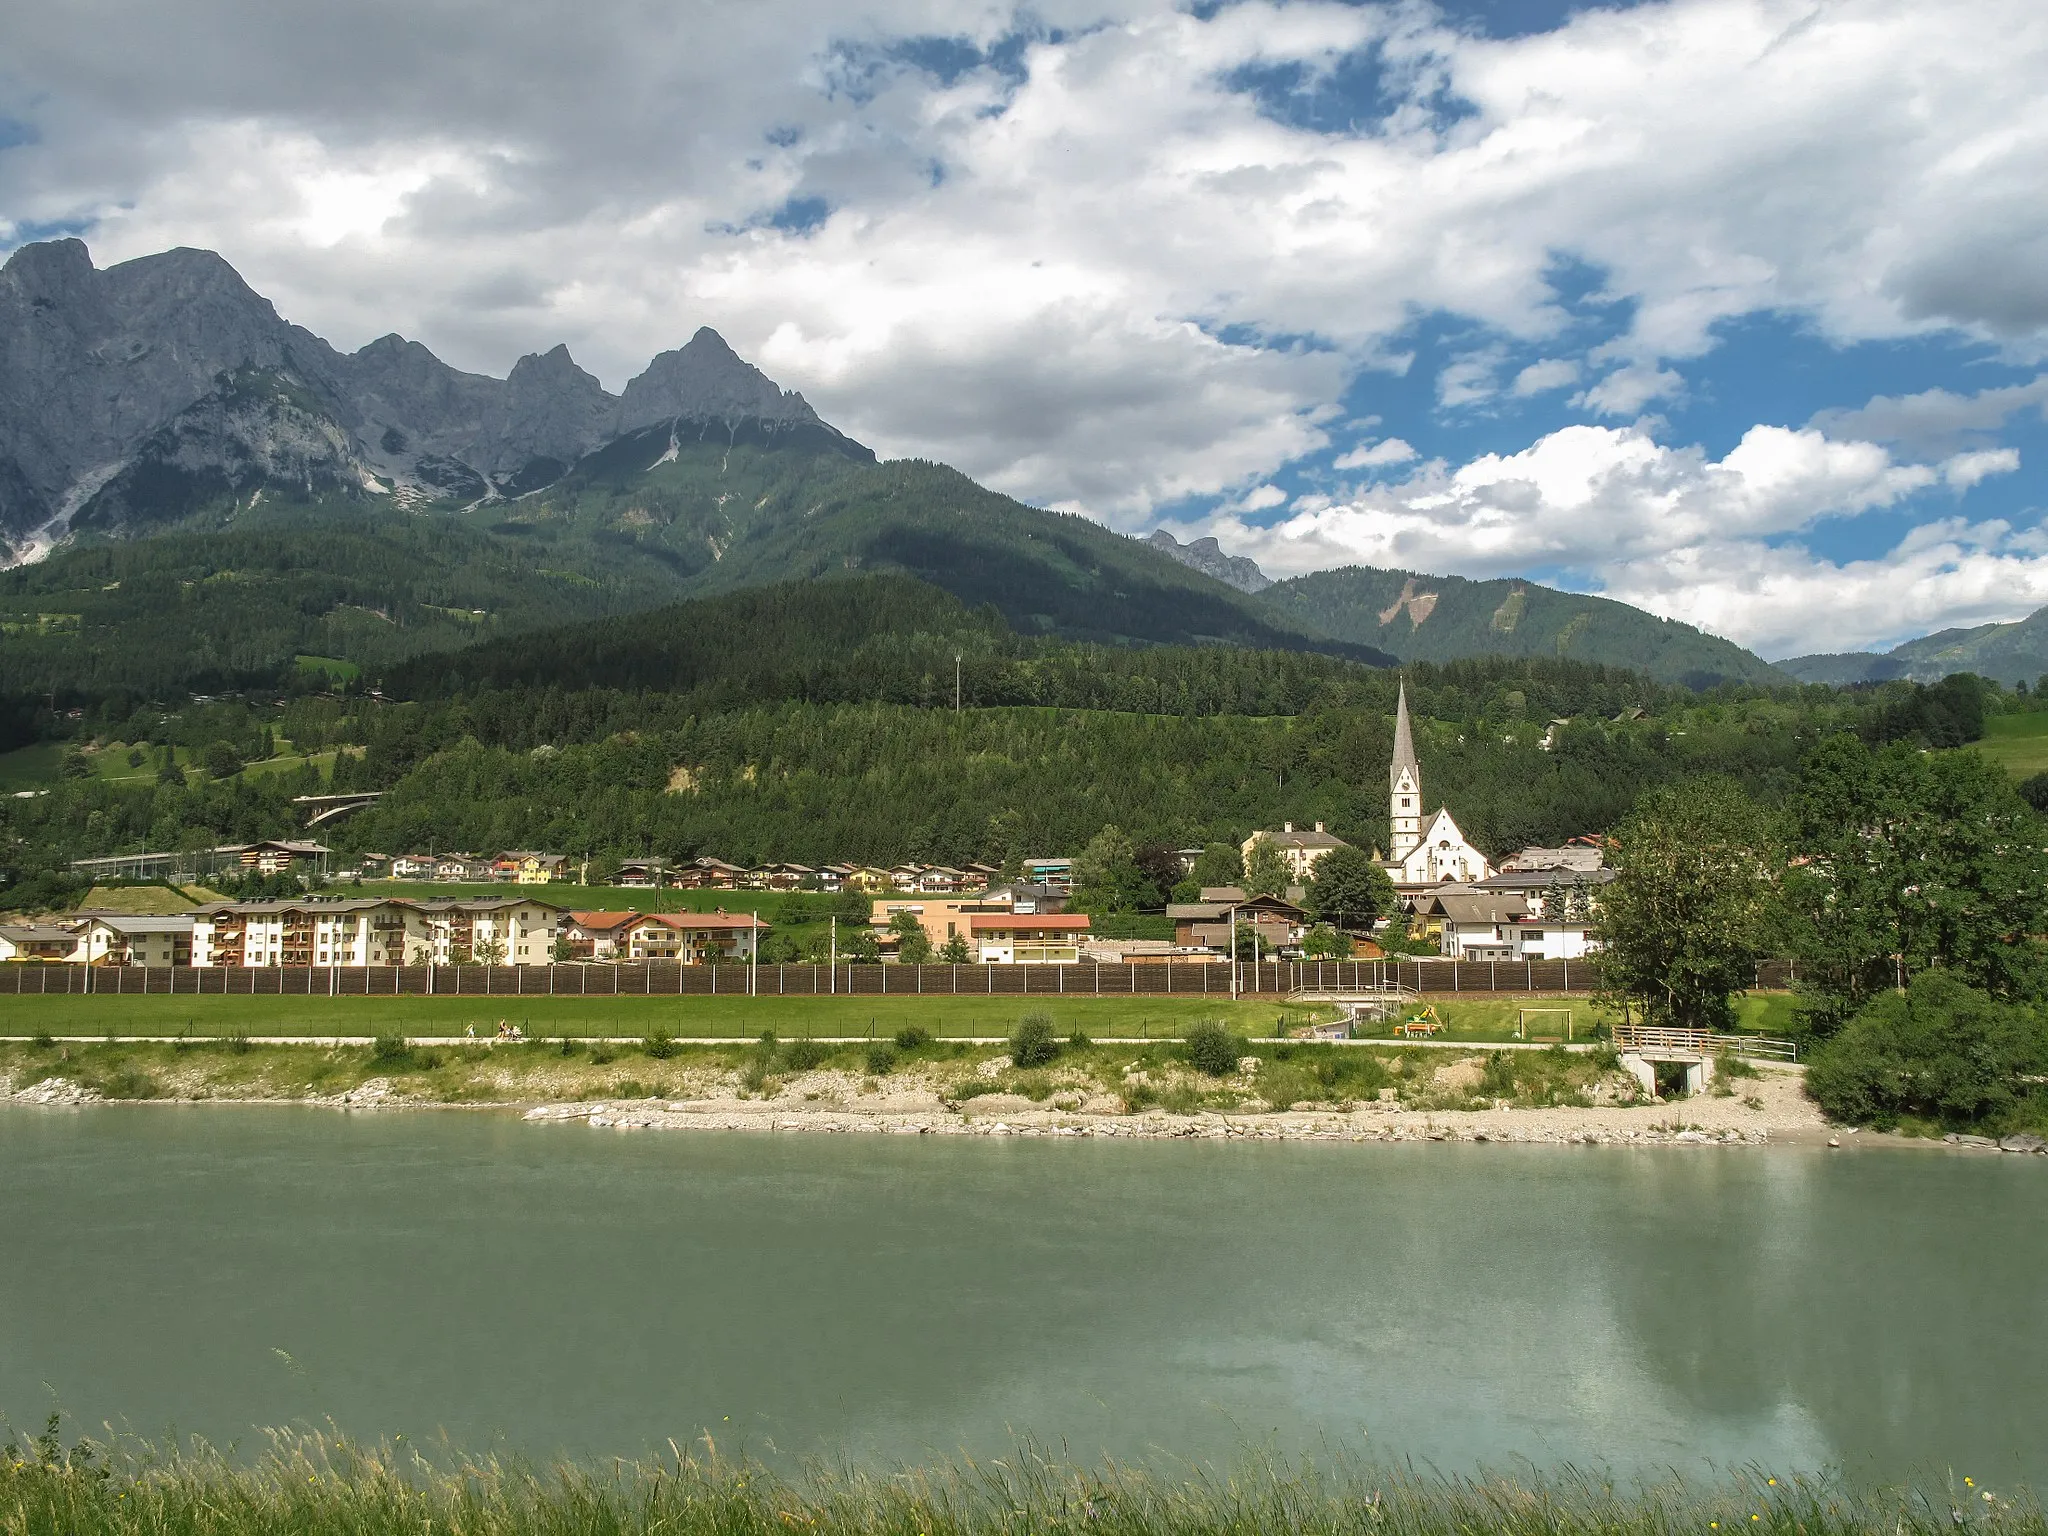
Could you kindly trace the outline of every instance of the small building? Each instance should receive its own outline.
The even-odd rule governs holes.
[[[565,855],[531,851],[511,851],[502,855],[499,862],[501,867],[509,865],[511,872],[507,878],[520,885],[545,885],[564,878],[568,861]]]
[[[435,862],[433,878],[442,883],[488,883],[495,878],[493,861],[468,853],[453,853],[440,856]]]
[[[225,845],[212,850],[218,856],[235,856],[243,868],[268,876],[300,870],[326,873],[331,849],[316,842],[284,840],[262,840],[244,845]]]
[[[758,920],[753,913],[707,913],[676,912],[640,915],[618,929],[619,958],[631,961],[675,960],[686,965],[750,960],[759,937],[770,931],[772,925]]]
[[[660,888],[670,881],[671,862],[663,857],[620,860],[612,880],[613,886],[629,888]]]
[[[571,958],[580,961],[607,962],[621,958],[619,935],[627,925],[636,921],[643,915],[636,910],[618,911],[572,911],[566,914],[560,935],[568,944]]]
[[[1239,887],[1203,887],[1199,902],[1170,904],[1165,910],[1175,925],[1175,945],[1181,949],[1205,951],[1228,957],[1233,910],[1240,938],[1247,932],[1256,935],[1261,952],[1272,953],[1297,947],[1308,925],[1308,915],[1298,902],[1274,895],[1249,896]]]
[[[171,915],[143,915],[97,912],[79,915],[85,920],[79,932],[80,947],[71,958],[90,964],[125,966],[189,966],[192,962],[195,916],[190,913]]]
[[[972,920],[977,917],[1011,915],[1031,916],[1061,913],[1065,900],[1041,886],[1018,884],[980,891],[947,895],[897,895],[880,897],[873,900],[870,921],[877,943],[886,951],[892,951],[899,941],[889,926],[898,912],[907,911],[917,916],[935,951],[957,935],[967,938],[971,950],[974,942]]]
[[[1073,888],[1073,860],[1069,858],[1027,858],[1022,861],[1023,878],[1032,884],[1043,885],[1063,894],[1070,894]]]
[[[1281,831],[1259,831],[1246,838],[1241,846],[1241,854],[1248,862],[1256,846],[1262,841],[1277,850],[1285,862],[1293,882],[1311,881],[1317,863],[1334,848],[1351,846],[1328,832],[1322,822],[1315,823],[1312,831],[1297,831],[1292,822],[1284,822]]]
[[[1423,915],[1437,934],[1441,953],[1449,958],[1477,961],[1521,959],[1519,929],[1529,910],[1525,899],[1515,895],[1476,891],[1467,893],[1441,893],[1432,898]]]
[[[976,915],[969,919],[972,941],[983,964],[1078,964],[1081,946],[1091,925],[1087,914],[1005,914]]]
[[[407,880],[430,880],[434,878],[437,861],[433,855],[411,853],[395,856],[389,863],[391,878]]]
[[[0,962],[34,963],[65,962],[79,957],[80,933],[74,928],[52,924],[22,923],[0,923]]]
[[[675,888],[732,890],[739,888],[747,873],[744,868],[712,856],[702,854],[672,875],[670,882]]]

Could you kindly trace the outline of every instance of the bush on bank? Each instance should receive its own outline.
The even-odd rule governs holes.
[[[1339,1461],[1330,1466],[1259,1455],[1221,1472],[1177,1463],[1173,1473],[1111,1463],[1077,1468],[1025,1444],[998,1458],[876,1472],[818,1471],[793,1481],[746,1461],[728,1461],[708,1438],[664,1461],[533,1467],[439,1449],[423,1455],[401,1440],[375,1447],[274,1433],[268,1454],[238,1463],[207,1450],[59,1445],[53,1432],[0,1452],[0,1531],[107,1536],[354,1536],[403,1531],[485,1536],[664,1533],[674,1536],[910,1536],[1020,1536],[1087,1531],[1113,1536],[1492,1536],[1658,1536],[1744,1532],[1770,1536],[1930,1536],[1963,1528],[2009,1536],[2041,1536],[2048,1528],[2031,1497],[1968,1486],[1959,1477],[1935,1488],[1853,1491],[1829,1481],[1744,1472],[1702,1487],[1675,1482],[1631,1487],[1577,1472],[1466,1479]]]
[[[1877,997],[1856,1013],[1841,1033],[1814,1051],[1807,1077],[1808,1092],[1834,1120],[1890,1129],[1911,1118],[1929,1120],[1951,1129],[1981,1127],[2004,1131],[2043,1119],[2048,1101],[2036,1079],[2048,1065],[2048,1028],[2033,1009],[2001,1002],[1944,971],[1928,971],[1913,979],[1907,990]]]

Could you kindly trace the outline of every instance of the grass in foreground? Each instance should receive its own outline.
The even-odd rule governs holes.
[[[663,1460],[537,1467],[394,1443],[370,1448],[327,1437],[273,1434],[267,1454],[239,1463],[204,1448],[164,1452],[145,1445],[60,1447],[54,1430],[0,1458],[0,1531],[98,1536],[356,1536],[402,1532],[481,1536],[559,1536],[665,1532],[675,1536],[1009,1536],[1089,1531],[1111,1536],[1361,1536],[1480,1536],[1664,1536],[1745,1532],[1779,1536],[1929,1536],[1962,1528],[2020,1536],[2048,1530],[2031,1495],[1979,1489],[1960,1477],[1933,1488],[1854,1491],[1825,1478],[1776,1478],[1754,1469],[1709,1483],[1625,1484],[1567,1467],[1554,1473],[1463,1478],[1337,1460],[1330,1465],[1254,1456],[1227,1472],[1192,1467],[1169,1473],[1106,1462],[1094,1468],[1059,1462],[1026,1443],[1001,1458],[877,1472],[819,1468],[794,1479],[722,1455],[708,1438]]]

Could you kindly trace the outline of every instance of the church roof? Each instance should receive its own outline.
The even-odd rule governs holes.
[[[1405,695],[1405,680],[1399,685],[1393,754],[1390,765],[1390,788],[1398,784],[1403,768],[1410,772],[1414,782],[1419,783],[1419,766],[1414,747],[1411,723]]]

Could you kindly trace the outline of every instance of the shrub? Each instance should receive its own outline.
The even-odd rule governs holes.
[[[162,1096],[162,1087],[149,1073],[133,1066],[123,1066],[106,1076],[99,1085],[99,1091],[106,1097],[112,1099],[152,1099]]]
[[[759,1093],[764,1090],[771,1062],[770,1057],[764,1052],[757,1051],[749,1054],[740,1074],[741,1087],[748,1093]]]
[[[673,1031],[664,1026],[657,1026],[646,1035],[643,1042],[644,1050],[649,1057],[656,1060],[667,1060],[675,1054],[676,1046]]]
[[[1008,1044],[1012,1065],[1021,1069],[1048,1065],[1058,1057],[1059,1047],[1051,1018],[1043,1013],[1031,1013],[1021,1019]]]
[[[1512,1052],[1494,1051],[1489,1054],[1482,1072],[1481,1086],[1486,1096],[1497,1098],[1513,1098],[1517,1091],[1516,1063]]]
[[[247,1032],[243,1030],[237,1030],[229,1035],[226,1042],[226,1047],[232,1054],[247,1054],[252,1048],[252,1043]]]
[[[624,1079],[614,1085],[613,1097],[627,1100],[644,1098],[648,1096],[646,1088],[636,1080]]]
[[[32,1037],[31,1045],[38,1050],[46,1050],[53,1049],[56,1043],[52,1035],[45,1031],[40,1031]]]
[[[896,1046],[888,1042],[878,1041],[869,1045],[866,1052],[865,1064],[867,1073],[876,1076],[887,1075],[896,1064],[897,1056]]]
[[[376,1035],[371,1058],[376,1065],[397,1066],[408,1064],[412,1058],[412,1051],[409,1043],[403,1034],[386,1034]]]
[[[616,1053],[606,1044],[599,1043],[591,1045],[589,1054],[591,1063],[598,1066],[608,1064],[616,1059]]]
[[[1157,1102],[1159,1096],[1155,1087],[1148,1082],[1137,1082],[1128,1085],[1121,1090],[1126,1113],[1137,1113]]]
[[[1068,1047],[1079,1050],[1087,1048],[1093,1043],[1081,1027],[1077,1024],[1070,1033],[1066,1041]]]
[[[2040,1020],[2030,1011],[2001,1003],[1942,971],[1929,971],[1915,978],[1905,993],[1891,993],[1874,999],[1850,1019],[1841,1033],[1815,1050],[1806,1079],[1807,1092],[1836,1120],[1890,1128],[1906,1115],[1926,1116],[1954,1126],[2009,1117],[2027,1086],[2021,1079],[2048,1064],[2048,1043]]]
[[[931,1032],[919,1026],[908,1026],[897,1031],[894,1037],[895,1046],[902,1051],[913,1051],[932,1044],[935,1037]]]
[[[829,1057],[831,1051],[824,1045],[809,1038],[792,1042],[783,1050],[783,1061],[790,1070],[797,1072],[811,1071],[822,1065]]]
[[[1246,1044],[1230,1032],[1220,1020],[1203,1020],[1188,1028],[1184,1042],[1188,1060],[1197,1070],[1214,1077],[1224,1077],[1235,1071]]]

